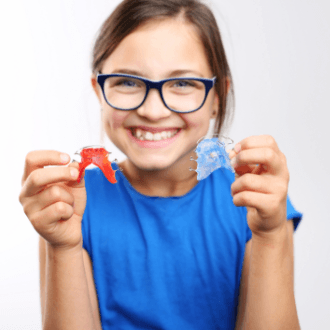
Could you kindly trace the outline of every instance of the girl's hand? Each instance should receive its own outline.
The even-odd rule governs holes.
[[[264,236],[270,233],[275,233],[283,228],[286,224],[287,216],[286,212],[289,175],[286,159],[284,155],[279,149],[276,142],[272,136],[266,135],[248,137],[240,142],[235,147],[229,154],[233,166],[236,172],[235,176],[235,180],[231,187],[233,202],[236,206],[246,206],[248,211],[247,218],[248,224],[253,234],[260,236]]]
[[[85,183],[84,179],[78,184],[77,182],[79,163],[71,163],[68,167],[58,166],[44,168],[44,166],[53,165],[63,165],[69,162],[71,158],[63,161],[61,158],[61,153],[56,151],[32,151],[26,157],[25,164],[25,168],[22,180],[22,189],[19,198],[25,213],[36,231],[47,241],[54,247],[59,248],[69,249],[82,246],[81,220],[86,206],[86,196]],[[74,176],[71,175],[73,170]]]

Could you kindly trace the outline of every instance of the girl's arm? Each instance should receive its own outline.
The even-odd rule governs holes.
[[[288,221],[286,227],[283,227],[283,232],[271,238],[263,239],[259,237],[252,237],[252,244],[248,284],[247,298],[243,329],[263,329],[300,330],[294,295],[294,272],[293,249],[293,221]]]
[[[245,206],[247,210],[247,221],[252,233],[248,270],[245,276],[249,277],[242,282],[246,284],[246,302],[243,298],[243,307],[240,306],[240,313],[244,313],[242,329],[296,330],[300,329],[294,296],[293,281],[293,221],[287,221],[287,199],[289,176],[286,158],[280,150],[274,138],[268,135],[262,135],[248,137],[237,144],[229,156],[236,173],[234,182],[231,187],[233,202],[236,206]],[[242,320],[241,316],[238,321]]]
[[[84,248],[83,250],[83,256],[85,271],[87,279],[88,286],[90,299],[92,307],[92,311],[95,324],[96,324],[96,329],[98,330],[102,330],[100,314],[97,295],[93,275],[92,263],[90,257],[88,253]]]
[[[91,266],[85,256],[82,248],[74,250],[54,249],[42,238],[40,238],[40,278],[41,300],[42,319],[43,329],[47,330],[56,329],[67,330],[65,329],[94,330],[102,330],[101,326],[94,283],[91,271]]]
[[[285,229],[281,235],[277,235],[273,240],[262,240],[253,238],[246,244],[246,248],[242,273],[239,304],[238,309],[237,322],[235,330],[256,329],[284,329],[296,330],[300,329],[297,313],[294,295],[293,270],[294,266],[293,257],[293,221],[289,220]]]

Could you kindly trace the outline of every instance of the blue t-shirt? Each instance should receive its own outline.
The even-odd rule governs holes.
[[[150,197],[137,192],[121,172],[116,172],[117,184],[112,184],[106,180],[99,168],[84,171],[87,194],[87,204],[82,223],[83,245],[91,257],[103,330],[160,329],[168,330],[187,329],[191,330],[212,329],[234,329],[236,320],[240,281],[246,242],[253,237],[246,220],[247,211],[245,207],[236,207],[233,203],[230,189],[235,175],[228,170],[219,169],[200,182],[185,195],[177,197]],[[294,219],[295,230],[303,214],[295,211],[288,197],[287,204],[287,219]]]

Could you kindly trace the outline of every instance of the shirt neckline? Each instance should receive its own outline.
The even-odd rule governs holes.
[[[131,184],[124,174],[120,171],[117,163],[112,163],[112,166],[115,171],[116,169],[116,173],[118,173],[118,178],[122,179],[125,186],[135,194],[139,196],[140,197],[151,199],[164,200],[169,200],[173,199],[175,200],[187,198],[192,195],[196,193],[201,188],[204,183],[204,180],[198,181],[198,183],[191,189],[185,194],[180,196],[170,196],[166,197],[162,196],[151,196],[143,194],[136,190]]]

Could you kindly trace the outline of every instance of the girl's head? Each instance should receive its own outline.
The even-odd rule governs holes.
[[[104,23],[94,46],[92,67],[93,71],[92,83],[102,105],[104,126],[107,133],[112,142],[128,156],[137,166],[147,169],[166,167],[188,154],[196,147],[196,141],[207,134],[210,118],[215,118],[215,125],[214,134],[218,135],[228,114],[228,93],[229,89],[233,92],[231,75],[215,18],[207,6],[196,0],[124,0]],[[105,102],[100,88],[95,81],[97,73],[109,74],[118,73],[126,73],[152,80],[159,80],[175,77],[216,78],[216,83],[209,93],[203,107],[195,112],[183,114],[170,111],[164,104],[157,90],[150,90],[147,99],[140,108],[130,111],[115,110]],[[148,144],[135,144],[130,133],[136,134],[137,127],[144,128],[154,133],[153,129],[179,130],[172,143],[168,143],[161,148]]]

